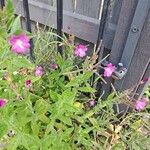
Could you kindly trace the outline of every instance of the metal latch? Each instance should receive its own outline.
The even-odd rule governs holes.
[[[127,68],[124,67],[122,63],[118,63],[117,69],[116,70],[113,74],[112,76],[114,79],[118,79],[119,80],[123,78],[126,74],[127,72]]]

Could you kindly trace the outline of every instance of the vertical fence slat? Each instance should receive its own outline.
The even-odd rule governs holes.
[[[137,5],[133,20],[131,25],[127,39],[124,50],[122,54],[121,60],[120,61],[127,69],[131,66],[132,66],[131,62],[135,53],[136,53],[136,48],[138,44],[139,40],[139,39],[141,36],[142,30],[147,16],[150,5],[149,4],[149,0],[145,0],[143,4],[143,0],[139,0]],[[125,81],[125,78],[121,79],[123,80],[117,80],[115,84],[117,89],[121,89],[122,90],[127,88],[123,87],[123,83],[128,81]],[[134,80],[135,78],[135,76],[139,73],[137,72],[138,73],[134,75]],[[130,85],[131,85],[131,83],[127,83]],[[140,69],[139,71],[143,69],[138,68]],[[132,80],[131,76],[130,79],[131,80]],[[141,50],[144,51],[144,50],[145,49]],[[138,60],[138,55],[137,58]],[[140,55],[139,58],[140,60]],[[135,61],[136,63],[136,60]]]
[[[113,0],[113,3],[111,0],[111,4],[109,5],[111,5],[108,17],[107,16],[107,21],[104,33],[103,43],[104,45],[107,49],[111,49],[112,47],[113,42],[115,34],[116,28],[117,26],[120,13],[122,4],[123,1],[117,0]]]
[[[139,86],[137,90],[136,89],[136,93],[139,95],[135,95],[135,98],[138,99],[139,98],[140,99],[143,95],[145,91],[145,90],[148,86],[149,84],[150,86],[150,79],[149,79],[150,77],[150,61],[149,59],[149,63],[147,67],[145,72],[144,73],[143,78],[142,76],[142,80],[147,80],[149,81],[147,81],[144,83],[140,85]]]
[[[69,11],[69,12],[73,12],[74,10],[75,0],[63,0],[63,9]]]
[[[129,69],[126,75],[122,84],[122,89],[126,89],[132,86],[133,86],[139,82],[141,82],[140,81],[145,73],[145,71],[148,65],[149,65],[150,57],[150,49],[149,51],[150,43],[150,31],[149,33],[150,27],[150,11],[147,17],[141,34],[136,47]],[[149,73],[148,78],[150,75]]]
[[[29,7],[28,0],[23,0],[23,5],[25,17],[26,27],[26,29],[28,32],[32,32],[31,27],[30,15],[29,11]],[[30,59],[33,60],[34,60],[33,51],[33,41],[31,38],[30,43],[31,47],[30,48]]]
[[[58,52],[62,55],[62,45],[60,45],[60,43],[62,40],[61,39],[62,35],[63,21],[63,0],[57,0],[57,33],[59,37],[57,39],[58,42],[57,47]]]
[[[76,0],[76,8],[75,12],[89,17],[95,18],[99,18],[100,7],[101,5],[101,0]]]
[[[112,49],[111,48],[110,59],[109,57],[110,62],[111,62],[116,65],[118,64],[122,55],[124,47],[125,44],[124,44],[127,38],[129,29],[132,22],[132,21],[136,7],[138,1],[136,0],[126,0],[124,1],[123,1],[122,5],[118,22],[115,35],[113,42]],[[103,84],[102,91],[106,92],[104,98],[108,96],[111,90],[111,86],[109,85],[114,81],[111,79],[106,79],[107,83],[108,84]]]
[[[102,14],[100,21],[100,25],[99,28],[97,41],[96,48],[97,49],[100,43],[100,41],[103,37],[104,31],[104,29],[106,22],[108,11],[109,6],[110,2],[110,0],[105,0],[103,5]]]

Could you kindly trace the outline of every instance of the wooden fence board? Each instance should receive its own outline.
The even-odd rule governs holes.
[[[116,28],[117,26],[120,13],[122,4],[123,1],[117,0],[113,0],[111,3],[110,11],[108,17],[107,16],[107,21],[104,33],[103,42],[104,46],[109,49],[113,48],[112,47],[113,41],[115,34]]]
[[[136,10],[134,14],[134,16],[129,32],[125,46],[121,57],[120,61],[127,69],[131,66],[130,65],[132,66],[131,62],[133,58],[132,58],[135,53],[136,55],[136,48],[138,46],[139,38],[143,35],[140,34],[143,33],[142,31],[145,21],[146,18],[148,13],[149,7],[150,5],[147,4],[149,4],[149,0],[145,0],[143,4],[143,0],[139,0],[138,4],[137,5]],[[128,82],[128,79],[127,81],[123,81],[126,79],[124,77],[123,79],[116,81],[117,89],[127,89],[123,85],[124,82]],[[133,78],[134,78],[135,81],[136,76],[141,76],[140,72],[142,71],[142,68],[139,68],[139,73],[137,72],[133,74],[135,74]],[[138,53],[138,55],[141,51],[142,53],[147,50],[143,49],[140,49]],[[138,61],[138,57],[139,57],[139,60],[141,60],[140,58],[141,56],[137,56],[134,62],[135,64],[137,59]],[[129,71],[128,69],[128,71],[131,75],[131,70]],[[145,43],[141,43],[142,46]],[[147,41],[143,41],[141,42],[145,42]],[[144,61],[146,61],[146,57],[145,59]],[[131,76],[130,79],[132,80]],[[142,63],[146,64],[144,62]],[[130,85],[129,82],[128,84]]]
[[[98,18],[94,18],[83,15],[78,13],[78,14],[74,12],[75,10],[75,1],[77,0],[64,0],[64,19],[63,23],[64,23],[63,27],[63,31],[74,35],[79,38],[90,42],[96,44],[97,40],[98,33],[99,27],[99,22],[100,22]],[[29,3],[31,20],[39,23],[44,24],[48,26],[56,28],[56,0],[29,0]],[[112,23],[110,25],[106,27],[107,29],[107,37],[105,40],[105,46],[106,48],[110,48],[110,45],[112,45],[112,43],[114,35],[116,28],[113,28],[117,26]],[[22,0],[13,0],[14,5],[16,10],[16,14],[20,14],[23,15],[22,6]],[[98,1],[95,1],[95,4],[98,3]],[[116,0],[114,1],[118,1],[119,2],[120,1]]]
[[[139,95],[135,95],[135,98],[138,99],[142,98],[143,94],[144,94],[145,90],[148,86],[149,84],[150,86],[150,79],[149,80],[150,77],[150,60],[148,66],[149,67],[147,67],[145,72],[142,78],[143,79],[149,79],[148,81],[140,85],[139,86],[137,90],[136,89],[136,93]]]
[[[99,18],[101,4],[101,0],[76,0],[76,8],[75,12],[89,17],[95,18]]]
[[[128,71],[127,75],[126,75],[122,85],[122,89],[126,89],[138,83],[142,78],[145,73],[145,71],[149,64],[150,58],[150,49],[149,51],[150,45],[150,14],[150,10],[146,20],[144,27],[136,48],[135,51],[132,61],[130,65],[129,71]]]
[[[78,37],[85,40],[89,41],[93,43],[96,43],[97,39],[99,24],[99,20],[81,15],[72,13],[64,10],[63,31],[68,33],[73,34]],[[30,0],[29,3],[30,12],[31,20],[56,28],[56,8],[43,3],[37,2],[33,1],[35,0]],[[22,1],[20,0],[14,0],[13,3],[14,1],[16,12],[16,14],[21,14],[23,17],[24,15],[24,14],[22,6]]]
[[[134,14],[136,7],[138,1],[136,0],[127,0],[123,1],[121,10],[117,26],[115,35],[114,40],[112,47],[110,58],[110,61],[114,64],[120,63],[119,62],[122,55],[125,44],[128,34],[130,26],[131,25]]]
[[[111,48],[110,59],[109,57],[110,62],[111,62],[116,65],[118,64],[121,58],[123,51],[126,39],[127,39],[128,34],[130,26],[131,25],[134,14],[136,8],[137,2],[137,0],[126,0],[124,1],[123,1],[122,5],[118,22],[115,35],[113,42],[112,49]],[[105,91],[106,94],[105,94],[104,98],[108,96],[111,90],[110,82],[111,84],[113,81],[113,79],[106,79],[106,80],[108,84],[103,84],[102,91]]]
[[[63,0],[63,6],[64,10],[71,11],[69,12],[74,12],[75,8],[75,0]]]
[[[51,6],[53,6],[53,5],[56,0],[42,0],[42,3],[47,4]],[[41,0],[33,0],[36,2],[41,2]]]

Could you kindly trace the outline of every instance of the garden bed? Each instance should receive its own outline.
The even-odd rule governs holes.
[[[88,45],[84,45],[80,43],[76,44],[70,40],[72,39],[64,36],[59,44],[57,40],[58,35],[53,30],[45,28],[40,28],[37,24],[35,33],[30,33],[22,29],[20,22],[20,16],[15,17],[11,1],[7,1],[6,6],[3,10],[0,10],[0,83],[0,114],[1,118],[0,127],[0,149],[13,150],[55,150],[59,149],[66,150],[100,150],[134,150],[132,149],[147,150],[150,146],[150,119],[148,99],[149,99],[149,91],[147,90],[145,96],[138,100],[132,98],[132,88],[122,92],[118,92],[114,89],[107,99],[102,100],[102,95],[99,97],[96,96],[97,92],[95,88],[90,84],[90,80],[95,73],[96,75],[95,84],[100,81],[107,85],[105,79],[112,77],[116,70],[116,66],[110,62],[102,66],[103,60],[96,62],[98,52],[93,50],[93,55],[87,57]],[[114,111],[114,105],[123,103],[128,105],[132,108],[132,112],[127,112],[120,116]],[[30,59],[31,39],[34,41],[34,59]],[[57,48],[58,44],[63,47],[63,55],[57,52]],[[143,84],[150,79],[144,79],[138,84]],[[101,67],[102,73],[96,71]]]

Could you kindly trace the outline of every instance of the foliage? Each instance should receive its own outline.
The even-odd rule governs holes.
[[[13,34],[18,34],[23,32],[20,25],[20,17],[14,18],[11,1],[7,1],[6,8],[8,8],[0,12],[0,17],[2,16],[0,23],[0,81],[0,97],[6,99],[7,103],[4,108],[0,108],[1,123],[0,121],[0,146],[7,150],[55,150],[59,149],[66,150],[80,149],[94,150],[99,149],[114,150],[137,149],[141,150],[148,149],[150,141],[149,136],[150,127],[149,125],[150,117],[148,112],[135,112],[127,114],[122,118],[118,118],[114,111],[113,107],[114,103],[118,103],[125,99],[126,93],[119,94],[113,93],[104,101],[99,98],[95,107],[89,107],[88,101],[92,99],[96,99],[95,94],[95,88],[91,87],[89,81],[93,74],[96,55],[95,52],[91,58],[88,57],[81,59],[74,56],[74,45],[69,44],[65,37],[61,43],[64,47],[64,55],[62,56],[56,52],[56,47],[57,43],[55,40],[57,36],[54,32],[50,31],[44,32],[39,29],[35,35],[27,34],[34,38],[35,44],[35,53],[36,59],[34,63],[29,60],[26,56],[17,55],[11,52],[8,42],[8,38]],[[44,75],[36,77],[34,71],[37,65],[44,67]],[[32,80],[32,85],[29,89],[25,85],[26,80]],[[50,68],[50,63],[56,63],[58,66],[57,70]]]

